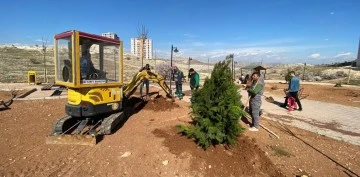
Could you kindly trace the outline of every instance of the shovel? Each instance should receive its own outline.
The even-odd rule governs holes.
[[[264,95],[261,96],[264,96],[266,101],[270,103],[273,103],[274,102],[274,98],[271,96],[268,97]]]

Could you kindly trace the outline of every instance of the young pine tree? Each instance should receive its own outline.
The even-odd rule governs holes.
[[[229,65],[231,61],[227,60],[218,63],[215,65],[210,78],[206,78],[203,88],[198,91],[193,93],[193,103],[191,104],[193,119],[193,124],[189,126],[181,125],[177,125],[180,132],[186,135],[190,138],[194,138],[199,145],[206,149],[209,145],[220,144],[234,145],[237,139],[237,137],[243,130],[238,121],[242,114],[241,103],[241,95],[237,92],[237,88],[232,80],[232,74]]]

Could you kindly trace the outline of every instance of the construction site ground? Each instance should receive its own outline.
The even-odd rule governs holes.
[[[230,149],[220,145],[212,147],[205,151],[197,146],[192,140],[179,135],[175,127],[178,124],[187,124],[191,121],[189,103],[190,94],[189,87],[186,82],[183,86],[186,94],[183,100],[172,103],[161,97],[151,100],[139,108],[138,112],[130,117],[121,128],[111,135],[106,136],[95,146],[63,145],[45,145],[45,137],[50,133],[53,121],[65,115],[63,106],[67,101],[65,92],[53,99],[46,94],[38,99],[31,99],[15,100],[10,109],[0,111],[0,176],[7,176],[293,176],[306,174],[312,176],[359,176],[360,172],[359,119],[359,111],[360,107],[357,102],[359,89],[355,87],[334,88],[330,86],[318,85],[304,85],[304,94],[309,94],[302,102],[305,110],[289,112],[276,104],[284,101],[283,94],[281,90],[287,84],[267,83],[265,95],[274,97],[275,103],[269,103],[263,100],[263,108],[266,116],[262,117],[261,123],[275,133],[281,138],[276,138],[263,129],[258,132],[246,132],[238,138],[238,145]],[[28,90],[34,87],[22,84],[18,85],[0,84],[0,99],[7,99],[11,89],[19,89]],[[149,91],[155,92],[160,90],[155,84]],[[244,128],[249,128],[245,120],[241,123]],[[246,93],[242,92],[244,104],[247,98]],[[42,94],[39,88],[34,94]],[[333,97],[329,99],[338,101],[328,101],[327,96]],[[278,89],[270,89],[276,84]],[[349,92],[353,96],[346,96]]]

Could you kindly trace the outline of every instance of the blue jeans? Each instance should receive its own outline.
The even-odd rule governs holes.
[[[256,97],[255,98],[251,98],[250,101],[249,107],[249,111],[252,117],[252,123],[254,127],[259,128],[259,123],[260,115],[259,117],[260,112],[261,102],[261,96],[260,99]]]
[[[149,80],[144,80],[142,84],[140,86],[140,93],[141,97],[143,95],[142,92],[142,90],[145,83],[146,86],[146,95],[150,94],[149,93]]]
[[[176,92],[175,92],[178,97],[178,98],[182,99],[183,98],[182,89],[182,83],[180,82],[181,83],[177,82],[175,83],[176,85]]]

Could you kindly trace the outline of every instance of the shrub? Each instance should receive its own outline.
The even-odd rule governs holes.
[[[182,134],[186,135],[190,138],[194,138],[198,144],[205,149],[211,145],[218,144],[234,145],[237,139],[237,137],[243,130],[243,129],[238,122],[243,113],[241,107],[241,96],[237,91],[237,87],[232,81],[232,76],[230,66],[229,68],[230,61],[224,61],[216,64],[212,72],[210,79],[206,78],[203,88],[192,94],[192,104],[191,104],[193,119],[192,125],[188,126],[180,125],[176,125]]]
[[[339,83],[336,83],[334,87],[342,87],[342,83],[341,82],[337,82]]]
[[[287,84],[290,80],[291,79],[290,70],[288,70],[286,75],[285,76],[285,80]]]

